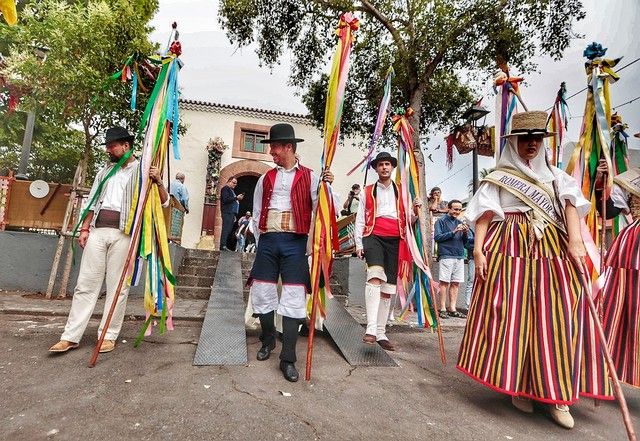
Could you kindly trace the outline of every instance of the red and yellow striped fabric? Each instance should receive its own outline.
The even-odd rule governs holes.
[[[554,226],[548,226],[542,239],[536,240],[526,214],[507,214],[505,221],[492,222],[483,245],[488,264],[486,281],[476,279],[468,320],[460,350],[457,367],[472,378],[493,389],[510,395],[527,397],[544,403],[572,404],[580,395],[603,399],[613,399],[607,374],[592,320],[588,313],[577,273],[566,252],[568,238]]]
[[[603,322],[604,331],[608,342],[608,346],[620,380],[633,386],[640,387],[640,249],[640,219],[636,221],[621,232],[612,245],[607,256],[605,272]]]

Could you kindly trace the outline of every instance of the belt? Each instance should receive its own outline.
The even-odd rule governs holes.
[[[98,216],[95,223],[95,228],[113,228],[120,229],[120,212],[112,210],[103,209],[99,211]]]

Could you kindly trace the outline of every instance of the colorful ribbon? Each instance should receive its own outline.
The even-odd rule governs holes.
[[[414,151],[413,130],[408,120],[413,114],[413,109],[408,108],[404,115],[397,115],[393,117],[393,129],[398,135],[400,147],[398,151],[398,165],[396,173],[396,179],[399,185],[401,201],[405,209],[406,217],[405,238],[402,242],[400,249],[398,277],[398,291],[403,309],[402,317],[406,312],[408,303],[412,301],[416,307],[418,326],[435,329],[437,325],[435,302],[434,295],[438,286],[434,283],[428,263],[429,256],[427,252],[425,240],[420,222],[412,222],[413,202],[416,198],[420,198],[420,174]]]
[[[359,167],[363,166],[363,170],[369,166],[370,160],[383,130],[387,115],[391,96],[391,84],[394,74],[393,66],[388,68],[385,79],[383,96],[380,102],[377,114],[377,118],[372,137],[370,142],[369,149],[365,157],[348,172],[346,176],[349,176],[356,171]]]
[[[519,88],[519,83],[523,81],[523,77],[515,77],[509,76],[508,67],[505,65],[502,70],[494,80],[494,90],[496,93],[496,122],[495,153],[497,162],[506,144],[507,138],[501,138],[510,132],[513,114],[517,113],[517,103],[521,98]]]
[[[568,106],[566,100],[566,84],[562,82],[557,94],[548,123],[548,131],[556,133],[549,138],[548,156],[551,164],[562,169],[563,145],[568,125]]]
[[[338,41],[336,51],[334,55],[329,80],[325,110],[324,131],[324,148],[321,160],[321,171],[330,169],[338,142],[343,106],[345,89],[350,65],[349,57],[354,39],[353,34],[359,27],[359,20],[351,13],[345,13],[340,18],[337,31]],[[312,314],[314,296],[319,296],[318,306],[322,317],[326,317],[325,296],[330,295],[329,282],[334,250],[337,251],[339,247],[334,204],[330,186],[320,179],[318,194],[318,200],[314,220],[311,272],[312,297],[308,303],[308,312]]]

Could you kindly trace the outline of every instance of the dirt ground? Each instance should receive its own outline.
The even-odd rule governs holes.
[[[0,439],[15,440],[59,439],[160,440],[168,439],[283,440],[438,439],[457,440],[622,440],[626,438],[620,414],[615,403],[606,403],[594,408],[593,401],[584,399],[572,408],[577,427],[570,431],[555,426],[542,406],[532,415],[523,414],[511,407],[509,398],[481,386],[457,371],[454,366],[462,331],[461,327],[446,328],[444,334],[448,360],[445,366],[440,363],[435,335],[421,330],[394,326],[389,335],[400,347],[393,355],[399,368],[355,368],[348,365],[328,337],[319,336],[314,353],[313,378],[311,382],[289,383],[283,379],[278,369],[277,349],[270,360],[259,362],[254,359],[259,345],[256,332],[248,333],[249,365],[229,367],[193,367],[192,362],[201,325],[198,321],[177,320],[175,330],[164,335],[151,335],[138,349],[132,346],[141,321],[127,320],[115,351],[101,356],[92,370],[87,365],[95,339],[97,320],[92,320],[80,348],[63,355],[51,356],[46,349],[57,340],[66,317],[0,312],[0,391],[2,398],[0,409]],[[636,428],[640,411],[640,391],[625,386],[628,402]],[[301,339],[298,346],[298,369],[303,372],[306,342]]]

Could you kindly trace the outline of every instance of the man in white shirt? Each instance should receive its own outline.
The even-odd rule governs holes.
[[[364,200],[359,204],[355,227],[356,252],[358,257],[365,258],[367,265],[367,281],[365,287],[365,302],[367,317],[367,326],[363,340],[367,344],[378,344],[386,350],[393,351],[397,348],[386,336],[386,326],[391,303],[391,298],[396,292],[399,247],[405,236],[406,218],[404,206],[400,197],[400,190],[390,177],[398,161],[387,152],[381,152],[371,162],[371,166],[378,175],[378,181],[364,188]],[[422,203],[416,199],[413,204],[414,216]]]
[[[100,336],[124,266],[131,237],[123,232],[132,202],[133,190],[139,178],[139,162],[132,154],[134,137],[125,129],[121,127],[107,129],[105,147],[111,163],[98,172],[89,195],[89,209],[80,229],[79,245],[84,249],[77,281],[67,322],[60,341],[50,348],[50,352],[61,353],[77,348],[88,323],[100,293],[106,275],[107,292],[104,310],[98,332]],[[122,289],[104,340],[99,352],[109,352],[113,350],[124,319],[128,290],[126,283]],[[166,207],[169,202],[169,196],[162,182],[160,173],[157,167],[152,166],[149,172],[149,177],[158,187],[162,204]]]
[[[256,256],[248,283],[251,287],[251,296],[254,315],[259,318],[262,332],[260,338],[262,345],[256,356],[259,361],[267,360],[275,346],[275,311],[282,315],[283,339],[280,357],[280,368],[285,379],[294,382],[298,380],[298,373],[295,367],[296,357],[295,350],[299,326],[306,317],[306,294],[311,290],[308,262],[306,254],[308,237],[314,208],[317,202],[319,179],[309,168],[302,166],[296,158],[297,144],[304,140],[295,137],[294,128],[288,124],[277,124],[271,127],[269,138],[260,142],[270,143],[270,153],[276,166],[259,178],[254,193],[252,224],[257,245]],[[321,174],[324,181],[331,183],[334,177],[329,170]],[[278,300],[277,282],[282,279],[282,294]]]

